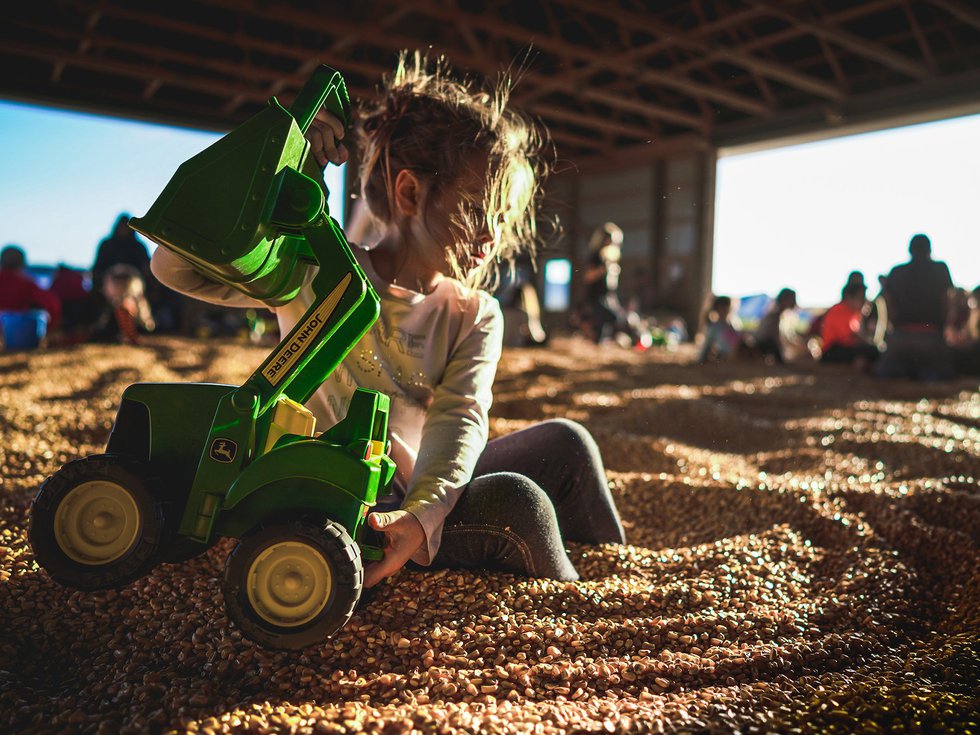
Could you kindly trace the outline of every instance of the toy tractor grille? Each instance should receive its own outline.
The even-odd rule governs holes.
[[[150,424],[149,409],[145,404],[129,399],[122,399],[107,445],[107,453],[125,455],[145,461],[149,459],[150,449]]]

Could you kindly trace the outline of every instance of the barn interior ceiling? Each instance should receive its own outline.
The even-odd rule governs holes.
[[[0,95],[12,99],[214,129],[228,129],[259,109],[271,95],[289,101],[317,63],[325,63],[344,72],[352,97],[369,96],[381,75],[392,68],[399,50],[420,48],[443,54],[460,70],[489,74],[508,68],[519,78],[513,97],[517,105],[545,121],[562,157],[580,166],[654,159],[675,151],[774,136],[789,130],[815,129],[915,108],[930,109],[976,104],[980,98],[980,6],[969,0],[551,0],[356,0],[349,2],[234,0],[33,0],[27,3],[3,3],[0,12]]]

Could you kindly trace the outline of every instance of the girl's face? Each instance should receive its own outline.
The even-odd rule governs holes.
[[[488,254],[493,240],[486,218],[484,203],[489,162],[487,154],[482,152],[474,152],[469,155],[458,180],[445,188],[423,209],[423,216],[416,219],[416,239],[427,253],[427,260],[443,274],[453,276],[453,262],[458,265],[460,275],[464,276],[481,264]]]

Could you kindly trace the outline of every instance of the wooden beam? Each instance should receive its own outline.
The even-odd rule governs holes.
[[[696,114],[654,102],[645,100],[634,93],[622,94],[605,91],[586,85],[579,85],[568,83],[557,77],[546,82],[552,90],[603,104],[613,109],[634,113],[646,118],[652,118],[698,130],[704,130],[704,120]],[[521,80],[533,83],[540,79],[540,75],[523,74]],[[524,100],[520,95],[515,95],[515,102],[523,106]]]
[[[924,60],[931,73],[935,73],[938,68],[934,55],[926,37],[912,7],[910,0],[902,0],[901,6],[908,21]]]
[[[411,9],[410,5],[406,5],[398,8],[384,16],[375,27],[383,30],[391,27],[411,13]],[[331,52],[338,54],[350,48],[360,41],[364,35],[363,31],[362,32],[346,33],[344,36],[333,43],[330,48]]]
[[[653,116],[697,130],[705,129],[704,121],[696,115],[678,111],[662,106],[658,106],[631,96],[586,87],[582,89],[571,89],[570,92],[586,99],[601,103],[613,108],[626,110],[641,115],[650,115],[652,107],[655,111]]]
[[[867,0],[845,10],[825,16],[825,20],[836,23],[846,22],[865,17],[886,8],[893,8],[897,0]],[[791,26],[782,30],[774,32],[743,44],[739,46],[739,50],[746,53],[768,48],[781,43],[806,35],[805,31],[796,26]],[[701,68],[709,63],[713,63],[720,58],[720,53],[709,53],[701,58],[693,60],[677,67],[678,71],[685,72]],[[751,6],[761,14],[765,9],[760,6]]]
[[[554,37],[536,36],[532,30],[488,17],[465,12],[456,7],[436,5],[429,0],[416,0],[414,7],[419,11],[445,20],[447,15],[450,23],[467,22],[488,32],[509,38],[519,43],[530,44],[561,57],[579,59],[596,65],[600,68],[643,83],[673,88],[695,97],[704,97],[729,106],[751,111],[755,114],[768,114],[768,109],[759,100],[716,88],[687,77],[670,72],[662,72],[643,67],[624,68],[615,58],[607,59],[595,51]],[[553,88],[575,86],[558,79],[545,79],[543,83]],[[536,81],[536,76],[528,74],[528,81]],[[561,0],[566,3],[574,0]]]
[[[847,89],[849,86],[849,82],[839,62],[835,53],[826,40],[822,38],[817,38],[824,58],[827,62],[842,89]]]
[[[152,51],[154,62],[174,62],[212,71],[230,78],[246,78],[259,84],[272,83],[275,91],[264,91],[260,88],[247,88],[231,96],[221,109],[220,115],[232,117],[235,110],[247,101],[259,98],[267,99],[287,87],[298,87],[302,85],[320,60],[308,60],[295,72],[288,76],[263,68],[217,59],[210,59],[194,54],[158,47],[150,49],[144,44],[130,41],[85,34],[90,46],[102,50],[119,50],[138,55]],[[76,40],[83,36],[81,32],[25,22],[15,21],[18,26],[59,39]],[[157,74],[150,74],[148,83],[143,93],[143,98],[147,99],[156,93],[166,80]],[[113,59],[102,56],[103,69],[111,71],[111,65],[115,63]],[[55,62],[56,69],[75,62],[73,56],[66,61]],[[170,83],[179,86],[189,86],[174,81],[172,76]],[[220,87],[215,87],[216,94]]]
[[[778,102],[767,79],[754,70],[748,70],[760,94],[766,101],[770,108],[775,109],[778,107]],[[737,29],[731,27],[726,33],[736,46],[741,42]],[[717,86],[724,86],[720,81],[716,81]],[[707,68],[706,73],[711,74],[711,69]],[[713,79],[717,76],[712,74]]]
[[[697,129],[703,129],[703,122],[700,117],[671,108],[638,99],[588,89],[582,90],[570,85],[561,85],[560,89],[567,93],[602,103],[615,109],[619,109]],[[493,32],[482,19],[459,13],[454,19],[458,25],[467,25],[471,27]],[[464,62],[491,75],[500,69],[484,58],[464,57]],[[532,83],[541,75],[526,72],[521,78]],[[236,4],[236,0],[207,0],[213,2]],[[575,46],[569,47],[581,56],[581,51]],[[406,41],[400,48],[412,45]],[[422,10],[419,5],[415,5],[415,10]]]
[[[246,78],[261,83],[283,80],[283,75],[266,69],[236,62],[207,58],[200,55],[161,47],[149,47],[145,44],[113,37],[93,36],[77,31],[52,26],[20,21],[12,21],[16,26],[59,39],[76,41],[84,37],[88,40],[90,46],[102,51],[117,50],[144,57],[151,52],[154,62],[171,62],[189,65],[199,69],[204,69],[233,78]]]
[[[980,30],[980,13],[975,4],[969,4],[965,3],[960,0],[927,0],[933,5],[940,8],[944,11],[958,20],[976,29]]]
[[[96,7],[92,8],[84,24],[84,31],[76,49],[80,53],[84,53],[89,50],[92,33],[102,16],[106,4],[105,0],[100,0]]]
[[[258,39],[248,38],[229,39],[228,34],[218,30],[205,28],[199,25],[124,8],[110,7],[109,12],[115,16],[128,18],[157,28],[161,27],[247,48],[253,47],[268,53],[275,53],[291,58],[309,60],[309,51]],[[612,107],[667,121],[702,131],[704,123],[701,117],[672,108],[607,94],[593,90],[587,93],[593,100]],[[379,76],[386,71],[376,66],[366,69],[364,64],[344,59],[335,62],[346,69],[351,67],[364,73]],[[570,94],[578,95],[582,92],[574,85],[561,84],[557,87]],[[240,97],[229,102],[226,108],[229,114],[247,99]],[[755,103],[754,112],[768,112],[763,105]],[[295,18],[294,21],[311,21],[310,14],[303,14],[301,18]],[[209,0],[213,3],[229,5],[230,0]],[[317,22],[323,23],[322,17],[315,16]],[[536,75],[525,75],[529,80]],[[393,38],[389,35],[387,41],[392,42]],[[331,25],[335,31],[337,26]],[[466,59],[472,63],[474,59]]]
[[[141,96],[143,100],[148,100],[152,98],[158,90],[162,84],[162,80],[158,78],[153,78],[145,87]]]
[[[603,151],[608,149],[600,140],[580,135],[564,129],[557,128],[549,130],[550,136],[556,141],[565,141],[581,148],[589,149],[595,151]]]
[[[167,71],[156,65],[149,65],[102,58],[98,58],[24,44],[9,43],[4,46],[6,51],[55,64],[62,63],[73,66],[91,69],[98,72],[111,74],[144,82],[148,79],[153,79],[159,84],[164,84],[212,95],[221,100],[231,95],[241,95],[247,100],[264,103],[268,100],[263,90],[226,80],[207,80]],[[215,117],[220,112],[216,108]]]
[[[325,32],[354,32],[364,27],[347,21],[338,21],[334,18],[326,19],[322,14],[278,7],[267,10],[251,0],[203,0],[208,4],[240,12],[246,12],[261,18],[283,22],[291,22]],[[606,96],[603,103],[618,109],[627,110],[655,118],[668,120],[677,124],[700,129],[704,125],[700,117],[655,104]],[[398,36],[389,32],[364,34],[365,42],[396,50],[419,46],[417,38]],[[501,70],[493,64],[458,50],[447,51],[448,55],[464,64],[491,76]],[[466,22],[474,27],[493,33],[497,23],[489,23],[482,17],[464,13],[460,14],[450,8],[454,14],[451,20],[458,22]],[[424,0],[412,4],[412,10],[430,15],[433,11],[431,4]],[[562,47],[567,47],[580,57],[584,54],[592,58],[585,49],[563,42]],[[542,78],[540,74],[528,72],[521,78],[532,83]],[[572,85],[563,86],[563,90],[571,94],[578,94],[582,91]],[[526,29],[520,40],[527,43],[528,38]],[[339,63],[342,68],[349,66],[346,61]],[[535,43],[543,48],[543,44]]]
[[[675,45],[700,54],[712,54],[735,65],[756,71],[764,76],[818,96],[833,100],[843,99],[841,91],[832,83],[797,72],[783,65],[758,58],[737,49],[727,48],[715,48],[711,43],[701,40],[682,30],[659,21],[649,15],[626,12],[611,3],[594,0],[561,0],[566,4],[585,9],[597,15],[609,18],[654,35],[671,39]]]
[[[320,59],[311,59],[307,54],[292,47],[285,47],[269,42],[261,42],[260,46],[263,51],[288,54],[305,60],[298,70],[288,77],[266,69],[245,67],[241,64],[228,61],[207,59],[194,55],[172,50],[154,49],[156,59],[187,64],[229,75],[243,77],[263,84],[270,81],[277,92],[287,86],[299,86],[304,82],[309,72],[303,73],[304,68],[320,63]],[[271,93],[257,89],[241,87],[229,97],[230,85],[197,85],[197,90],[206,90],[222,96],[228,101],[215,113],[232,119],[235,110],[247,101],[266,100]],[[162,19],[171,30],[198,35],[205,34],[215,40],[222,33],[174,19]],[[97,39],[97,44],[137,53],[146,52],[146,46],[135,42]],[[562,136],[565,141],[596,149],[601,147],[595,139],[583,138],[571,139],[571,134],[567,133]],[[79,33],[45,27],[34,27],[33,30],[42,31],[57,37],[75,38]],[[167,78],[155,75],[151,94],[164,82],[190,88],[176,77]],[[685,118],[681,113],[665,109],[664,114],[687,123],[700,121],[693,118]],[[123,10],[129,19],[141,22],[153,22],[153,18]],[[389,70],[370,64],[371,75],[379,77]],[[611,100],[600,95],[601,101],[608,103],[612,101],[618,105],[633,108],[630,102],[619,104],[619,100]],[[600,118],[597,125],[590,126],[599,131],[605,129]],[[371,96],[372,92],[365,90],[350,90],[354,92],[362,91],[365,96]],[[366,65],[362,63],[355,65],[363,71]],[[643,111],[649,114],[650,106],[644,106]],[[349,66],[344,60],[339,66]]]
[[[591,76],[605,68],[607,62],[615,64],[620,68],[631,67],[642,62],[652,56],[675,47],[672,39],[659,39],[648,44],[641,45],[610,57],[594,60],[564,75],[564,82],[574,84],[584,82]],[[696,38],[705,37],[763,13],[763,9],[750,7],[694,29],[689,34]],[[744,105],[745,97],[735,96],[719,102],[735,109],[758,115],[767,115],[773,113],[772,109],[760,110],[757,101]],[[523,96],[521,100],[529,102],[555,91],[554,83],[544,83]]]
[[[112,5],[106,7],[106,14],[111,16],[141,23],[158,33],[162,30],[176,32],[246,50],[253,49],[285,58],[305,62],[313,58],[335,66],[342,64],[344,69],[358,72],[370,76],[378,75],[383,67],[330,54],[322,49],[313,50],[283,43],[268,41],[252,36],[248,37],[232,36],[225,32],[196,23],[181,20],[160,14]],[[62,0],[67,4],[85,7],[86,3],[79,0]],[[213,60],[207,63],[234,63]],[[207,61],[198,55],[199,63]]]
[[[200,79],[189,81],[177,74],[169,74],[155,66],[151,68],[102,58],[85,60],[78,65],[133,78],[142,78],[139,69],[144,69],[147,77],[153,80],[147,98],[165,83],[175,86],[214,94],[224,99],[231,99],[220,109],[213,114],[231,118],[234,110],[247,101],[266,101],[268,92],[256,87],[251,87],[216,80],[212,82]],[[194,65],[227,74],[241,75],[261,83],[272,81],[280,88],[286,86],[283,75],[266,69],[244,67],[238,63],[206,59],[182,52],[155,48],[153,52],[155,59]],[[604,150],[600,140],[558,129],[554,133],[554,138],[588,150]],[[146,51],[146,47],[139,43],[97,38],[93,42],[100,47],[115,48],[135,53]],[[35,57],[62,64],[73,64],[77,60],[69,54],[41,52]],[[79,32],[36,26],[33,30],[43,31],[55,37],[76,38]],[[301,68],[286,79],[288,83],[300,84],[306,80]],[[193,32],[197,28],[185,27],[183,21],[167,20],[174,30]],[[606,126],[600,117],[589,126],[602,131]],[[385,70],[372,66],[371,70],[379,77]],[[368,97],[371,91],[352,89],[353,93],[361,91]],[[589,120],[585,115],[578,120],[580,124]],[[304,55],[306,65],[312,62]]]
[[[949,37],[947,43],[938,45],[945,51],[936,57],[937,68],[953,70],[958,67],[962,70],[972,69],[976,67],[973,59],[964,55],[961,47],[957,46],[955,38]],[[882,87],[882,75],[890,72],[878,66],[874,66],[852,75],[848,81],[852,87],[865,90]],[[915,42],[914,32],[906,27],[893,34],[881,37],[881,42],[893,46],[903,45]],[[797,59],[793,62],[798,68],[805,70],[823,65],[826,60],[822,53]],[[945,19],[921,27],[924,36],[931,37],[941,33],[946,29]],[[933,81],[937,83],[957,72],[946,71],[940,76],[927,78],[926,82]]]
[[[49,82],[56,84],[60,81],[66,66],[65,62],[55,62],[52,67],[52,72],[49,78]]]
[[[799,28],[805,32],[826,40],[848,50],[856,55],[861,56],[916,79],[923,79],[929,76],[929,70],[922,64],[868,38],[863,38],[823,20],[805,18],[797,11],[789,10],[783,5],[778,5],[768,0],[747,0],[755,5],[763,7],[773,15]]]
[[[4,94],[11,98],[38,105],[158,124],[171,125],[196,130],[204,130],[222,133],[228,132],[234,125],[236,121],[220,119],[213,108],[207,108],[192,104],[182,104],[178,110],[172,103],[162,102],[151,97],[139,105],[131,94],[118,91],[105,85],[92,85],[73,83],[70,88],[62,85],[41,89],[32,84],[30,89],[19,89],[4,84]]]
[[[688,134],[683,134],[651,141],[647,144],[619,148],[599,156],[587,156],[577,161],[581,173],[598,173],[643,165],[665,158],[692,152],[710,150],[712,145],[702,137]]]
[[[587,128],[598,128],[614,134],[643,139],[650,138],[654,133],[653,129],[625,123],[600,116],[596,113],[591,115],[543,103],[536,103],[530,106],[529,111],[551,119],[560,120]]]

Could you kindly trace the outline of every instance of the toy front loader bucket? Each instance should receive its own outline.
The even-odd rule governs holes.
[[[134,230],[187,259],[211,278],[261,300],[285,302],[298,288],[306,270],[295,266],[309,252],[298,232],[271,220],[283,170],[302,171],[310,148],[304,135],[319,109],[323,106],[346,123],[349,117],[349,101],[341,75],[325,66],[316,71],[298,95],[291,110],[286,110],[273,97],[262,111],[182,165],[144,217],[129,221]]]

